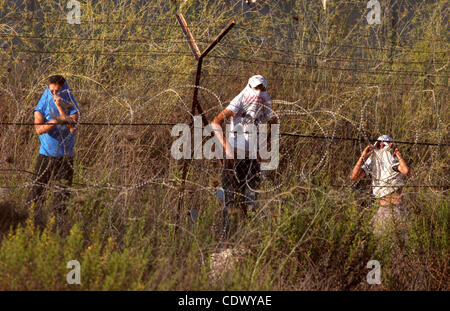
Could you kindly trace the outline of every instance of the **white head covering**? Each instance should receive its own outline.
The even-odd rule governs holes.
[[[251,77],[250,78],[248,82],[249,85],[254,88],[255,87],[261,84],[267,89],[267,82],[265,78],[261,75],[255,75]]]
[[[386,135],[383,135],[379,137],[378,136],[377,141],[388,142],[392,142],[393,140],[390,136]]]
[[[394,141],[389,135],[382,135],[375,141],[374,145],[378,142],[383,142],[387,144],[381,149],[375,149],[372,155],[367,159],[362,168],[366,173],[368,175],[372,175],[373,194],[378,198],[383,197],[401,188],[404,184],[403,175],[395,169],[399,164],[398,160],[389,149],[388,143]]]
[[[376,142],[374,143],[374,147],[375,146],[377,142],[393,142],[393,140],[390,136],[386,135],[382,135],[378,137]],[[382,149],[386,149],[390,147],[387,144],[386,143],[386,146]]]

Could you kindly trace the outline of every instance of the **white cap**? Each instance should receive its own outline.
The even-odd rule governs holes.
[[[265,78],[261,75],[255,75],[251,77],[250,78],[248,82],[249,85],[254,88],[255,87],[261,84],[267,89],[267,83]]]

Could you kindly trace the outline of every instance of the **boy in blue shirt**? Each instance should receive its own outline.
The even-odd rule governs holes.
[[[34,172],[33,185],[28,197],[28,203],[34,203],[34,216],[35,224],[41,228],[45,228],[46,222],[42,208],[42,204],[45,200],[46,189],[51,181],[59,181],[60,185],[55,190],[54,200],[55,218],[56,227],[62,229],[67,212],[64,201],[68,199],[70,192],[66,189],[72,185],[73,171],[73,163],[76,125],[81,112],[64,77],[56,75],[48,78],[48,86],[33,112],[35,128],[36,132],[39,136],[41,142],[39,153]]]

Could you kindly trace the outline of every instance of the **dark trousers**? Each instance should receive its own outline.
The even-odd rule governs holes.
[[[260,183],[260,165],[256,159],[239,159],[237,160],[224,160],[224,164],[222,174],[222,185],[224,193],[223,225],[221,239],[227,238],[230,224],[230,213],[234,206],[236,198],[239,200],[245,215],[247,212],[247,207],[250,206],[254,212],[257,208],[257,193],[256,191]]]
[[[65,202],[70,196],[70,192],[67,188],[72,185],[73,173],[73,157],[61,157],[63,158],[50,157],[39,154],[34,172],[32,187],[27,199],[27,203],[30,204],[35,203],[34,216],[35,224],[42,228],[46,226],[46,218],[43,211],[43,203],[46,197],[46,191],[49,187],[51,183],[55,182],[56,184],[53,202],[55,213],[55,221],[57,227],[61,227],[65,221],[65,217],[67,213],[66,209]]]

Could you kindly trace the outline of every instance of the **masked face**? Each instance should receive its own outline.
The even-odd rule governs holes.
[[[63,88],[64,87],[58,84],[54,84],[52,83],[48,85],[50,92],[54,95],[58,95]]]
[[[375,145],[375,150],[389,150],[389,149],[392,144],[393,143],[388,142],[378,141],[377,142]]]
[[[255,87],[252,87],[249,85],[250,88],[255,95],[260,96],[261,94],[262,93],[266,91],[265,87],[261,84]]]

